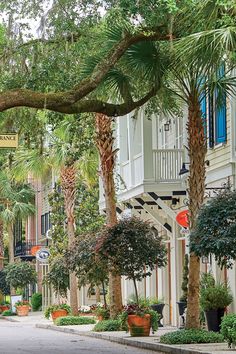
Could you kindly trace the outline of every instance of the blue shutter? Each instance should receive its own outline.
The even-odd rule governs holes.
[[[226,94],[223,99],[222,105],[219,107],[215,106],[215,140],[216,144],[223,143],[225,143],[227,139],[227,129],[226,120],[227,116],[226,107]],[[224,76],[224,66],[222,65],[219,70],[219,76]],[[217,98],[217,91],[215,97]]]
[[[206,120],[207,116],[207,105],[205,92],[204,91],[201,95],[200,100],[200,106],[202,114],[203,123],[204,129],[204,136],[207,137],[207,118]]]

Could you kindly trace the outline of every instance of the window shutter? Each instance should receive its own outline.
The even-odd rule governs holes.
[[[202,114],[203,123],[204,129],[204,135],[206,139],[207,136],[207,118],[206,120],[207,116],[207,105],[205,92],[204,91],[200,98],[200,106]]]
[[[222,143],[226,142],[227,138],[227,127],[226,120],[227,116],[226,109],[226,95],[224,95],[221,106],[219,107],[216,106],[215,111],[215,136],[216,144]],[[222,65],[219,70],[219,74],[217,74],[221,77],[223,77],[225,73],[224,66],[225,65]],[[217,97],[217,91],[216,93],[216,99]]]
[[[212,148],[214,147],[214,117],[213,106],[214,104],[212,95],[209,95],[208,98],[209,105],[208,103],[209,111],[208,121],[209,129],[209,147]]]

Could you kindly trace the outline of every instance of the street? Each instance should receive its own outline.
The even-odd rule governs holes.
[[[150,354],[154,352],[118,344],[98,339],[86,337],[43,329],[36,328],[30,324],[16,323],[3,320],[0,320],[0,354],[18,354],[16,353],[25,354],[86,354],[127,354],[131,353],[140,354]]]

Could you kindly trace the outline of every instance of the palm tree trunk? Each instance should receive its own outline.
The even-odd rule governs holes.
[[[3,232],[3,223],[0,219],[0,272],[3,269],[4,265],[4,247]]]
[[[67,230],[69,248],[70,246],[71,248],[75,240],[75,227],[74,210],[76,194],[76,169],[74,165],[66,166],[61,169],[61,182],[64,198],[65,211],[67,218]],[[70,294],[70,304],[73,315],[78,315],[78,300],[77,293],[78,289],[77,280],[76,274],[74,272],[69,274]]]
[[[9,247],[8,245],[9,253],[9,262],[10,264],[14,263],[15,260],[14,255],[14,239],[13,230],[13,226],[12,224],[8,224],[7,229],[8,233]],[[10,287],[10,293],[11,295],[15,295],[16,292],[14,288],[12,287]]]
[[[199,210],[203,203],[204,198],[206,170],[205,167],[205,159],[207,151],[206,143],[204,135],[204,129],[202,116],[199,101],[197,95],[190,97],[188,108],[188,122],[187,126],[188,136],[188,143],[190,163],[190,172],[188,180],[189,211],[189,218],[190,238],[191,236],[191,230],[194,229],[196,220]],[[188,294],[187,305],[187,311],[186,328],[200,328],[200,324],[199,295],[200,271],[200,258],[193,253],[190,253],[189,268]]]
[[[12,224],[9,224],[7,227],[8,236],[9,246],[8,245],[9,249],[9,263],[14,263],[14,241],[13,228]]]
[[[112,125],[112,119],[102,114],[96,114],[96,142],[99,153],[101,168],[101,177],[103,184],[105,198],[106,214],[106,223],[111,226],[117,223],[116,209],[115,192],[115,187],[113,173],[115,163],[115,159],[116,151],[113,150],[114,136],[113,138],[111,123]],[[109,280],[110,314],[111,318],[115,318],[122,308],[121,276],[116,275],[115,269],[111,269],[109,273]]]

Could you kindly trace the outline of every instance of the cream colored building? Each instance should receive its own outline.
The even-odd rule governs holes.
[[[151,276],[138,284],[139,293],[147,297],[156,296],[164,299],[165,304],[164,313],[164,324],[179,325],[178,309],[176,303],[181,295],[182,268],[184,255],[188,252],[188,238],[176,221],[176,216],[179,211],[186,209],[187,196],[186,189],[187,178],[188,174],[179,175],[182,164],[188,162],[186,128],[187,113],[185,109],[182,117],[167,117],[159,115],[153,115],[150,120],[145,116],[144,109],[140,109],[135,115],[133,112],[126,116],[117,118],[117,122],[115,127],[116,143],[119,149],[116,167],[117,199],[117,214],[129,213],[150,221],[163,237],[167,247],[168,257],[168,266],[164,269],[156,269]],[[214,188],[220,188],[229,179],[232,185],[236,188],[235,175],[236,150],[235,141],[235,131],[236,99],[231,98],[223,108],[219,109],[208,99],[202,101],[201,106],[205,122],[208,148],[207,158],[211,164],[207,168],[207,177],[206,184],[207,188],[206,198],[214,196]],[[235,299],[232,309],[236,309],[236,280],[235,268],[232,270],[219,272],[212,258],[208,264],[202,264],[202,271],[212,270],[219,280],[228,277]],[[124,301],[134,292],[132,283],[123,279],[122,285]],[[102,186],[100,186],[100,209],[105,210],[103,195]]]

